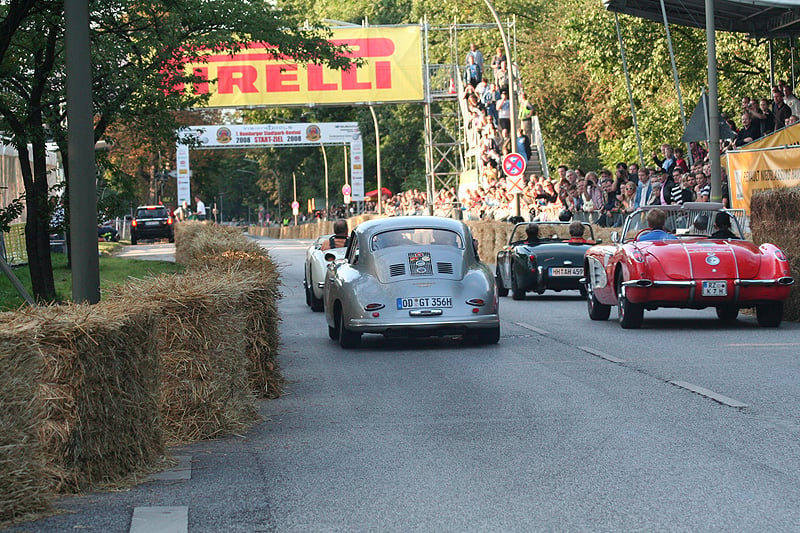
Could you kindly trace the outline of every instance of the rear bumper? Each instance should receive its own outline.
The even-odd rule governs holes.
[[[462,334],[469,330],[494,328],[500,325],[499,314],[487,314],[464,317],[446,317],[428,316],[410,317],[400,320],[386,320],[369,318],[351,319],[346,326],[350,330],[361,333],[379,333],[387,335],[411,336],[415,334],[424,335],[455,335]]]
[[[786,276],[781,278],[758,280],[744,280],[740,279],[712,280],[726,282],[726,296],[703,296],[702,291],[702,280],[635,280],[623,282],[623,288],[626,298],[632,303],[661,307],[687,307],[700,308],[721,305],[735,305],[739,307],[747,307],[761,303],[787,300],[794,278]]]

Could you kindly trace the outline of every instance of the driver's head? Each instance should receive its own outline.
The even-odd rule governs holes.
[[[573,221],[569,226],[569,233],[570,237],[579,238],[583,237],[585,229],[584,225],[579,221]]]
[[[534,240],[538,239],[539,235],[539,228],[538,224],[534,223],[529,223],[526,228],[526,235],[528,240]]]
[[[334,234],[339,235],[346,235],[348,231],[347,221],[343,219],[338,219],[333,223],[333,228]]]
[[[693,224],[695,230],[703,232],[707,230],[708,222],[708,216],[701,214],[696,217]]]
[[[653,229],[663,229],[666,221],[666,213],[660,209],[656,208],[648,211],[646,218],[648,226]]]
[[[716,215],[715,220],[715,226],[720,229],[730,229],[731,225],[730,214],[723,212],[721,212]]]

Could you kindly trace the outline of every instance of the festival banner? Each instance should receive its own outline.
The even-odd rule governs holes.
[[[187,89],[195,94],[210,93],[206,107],[242,107],[400,102],[422,102],[424,98],[420,26],[391,26],[387,27],[360,27],[332,28],[332,43],[350,47],[349,57],[363,59],[363,65],[340,71],[313,64],[303,64],[284,56],[278,56],[262,44],[255,44],[234,55],[210,52],[205,56],[206,62],[186,64],[187,71],[210,81],[195,84]]]
[[[751,198],[755,191],[800,186],[800,147],[796,146],[780,148],[755,150],[730,151],[726,154],[728,174],[730,182],[730,192],[732,207],[736,209],[744,209],[749,215]]]

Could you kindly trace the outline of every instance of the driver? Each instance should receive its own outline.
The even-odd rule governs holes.
[[[538,224],[534,223],[529,223],[526,228],[526,239],[525,244],[537,244],[540,242],[539,237],[539,228]]]
[[[321,246],[321,250],[326,250],[336,248],[347,247],[349,243],[347,221],[343,219],[337,219],[333,225],[333,229],[334,233],[328,240],[323,242]]]
[[[731,225],[730,215],[724,212],[720,212],[716,215],[714,224],[715,230],[711,235],[711,238],[718,239],[739,239],[739,236],[732,232]]]
[[[676,236],[666,231],[664,227],[666,220],[666,213],[660,209],[656,208],[648,211],[646,219],[650,231],[646,230],[636,239],[639,241],[650,241],[673,240],[677,239]]]
[[[585,227],[583,223],[579,221],[572,221],[569,226],[569,230],[570,239],[566,242],[571,243],[588,243],[593,244],[593,242],[588,240],[584,238]]]

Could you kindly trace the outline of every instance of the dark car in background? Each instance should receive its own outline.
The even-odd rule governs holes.
[[[174,243],[174,233],[173,218],[166,207],[162,205],[138,206],[131,222],[131,244],[136,245],[140,239],[162,239],[166,238],[170,243]]]

